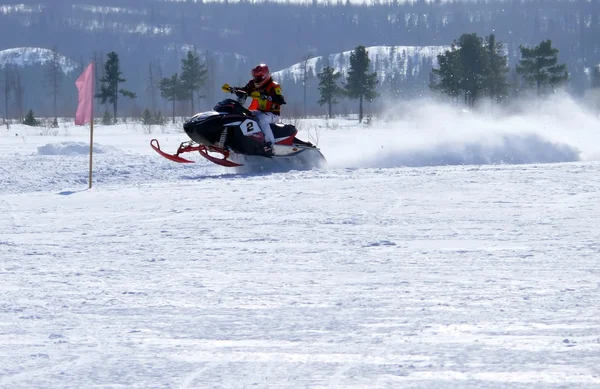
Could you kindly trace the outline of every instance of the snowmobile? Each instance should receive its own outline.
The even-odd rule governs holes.
[[[194,161],[181,157],[182,153],[198,152],[201,156],[218,165],[228,167],[239,167],[249,164],[260,164],[282,162],[290,163],[295,166],[308,168],[317,167],[322,167],[326,161],[318,148],[310,142],[300,140],[296,136],[298,131],[292,124],[270,124],[275,140],[271,153],[264,148],[264,136],[257,121],[251,111],[243,106],[249,95],[242,90],[236,89],[226,84],[221,88],[225,91],[235,95],[237,99],[227,98],[217,103],[213,110],[196,114],[184,123],[183,128],[190,140],[181,143],[175,154],[169,154],[161,150],[158,140],[152,139],[150,143],[152,148],[162,156],[172,161],[180,163],[193,163]]]

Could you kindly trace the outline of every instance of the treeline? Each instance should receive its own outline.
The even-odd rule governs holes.
[[[193,51],[188,51],[187,55],[181,62],[181,71],[168,77],[162,77],[155,74],[151,65],[149,65],[146,91],[150,94],[150,99],[153,103],[150,110],[147,106],[142,115],[145,124],[164,124],[163,113],[157,108],[156,96],[159,92],[162,99],[171,103],[172,109],[172,120],[175,124],[177,102],[189,104],[186,110],[187,116],[191,116],[196,113],[197,101],[207,97],[208,78],[209,74],[209,63],[202,61],[199,54]],[[137,93],[118,87],[127,81],[122,75],[119,58],[117,52],[109,52],[100,72],[96,72],[97,83],[101,86],[95,97],[100,105],[110,105],[112,109],[112,116],[105,108],[103,118],[103,124],[116,123],[118,116],[118,105],[120,97],[131,99],[137,99]]]
[[[570,80],[567,65],[559,62],[559,50],[554,47],[551,40],[545,40],[532,47],[520,46],[518,63],[513,68],[509,67],[506,45],[491,34],[483,38],[474,33],[460,35],[447,50],[437,56],[437,66],[430,71],[428,87],[432,93],[447,96],[453,103],[471,107],[484,98],[496,103],[506,102],[526,91],[532,91],[538,96],[553,93]],[[130,115],[141,119],[145,125],[164,124],[166,111],[161,111],[159,99],[169,104],[173,124],[177,115],[190,116],[198,112],[198,101],[208,98],[211,85],[216,83],[212,75],[213,66],[207,57],[203,58],[196,52],[190,50],[181,61],[180,71],[165,77],[154,73],[152,65],[148,66],[147,84],[145,90],[150,96],[151,105]],[[358,113],[359,122],[363,120],[365,106],[383,96],[392,101],[402,98],[388,89],[391,84],[384,87],[378,82],[378,73],[374,71],[367,49],[362,45],[354,48],[350,55],[346,77],[329,64],[323,64],[317,75],[318,84],[314,91],[319,97],[315,102],[320,106],[324,106],[328,117],[333,116],[333,108],[343,100],[356,101],[357,105],[350,111]],[[97,58],[96,70],[96,92],[97,115],[102,113],[102,123],[106,125],[116,123],[119,116],[119,104],[123,99],[134,100],[138,98],[138,94],[122,87],[127,81],[121,69],[119,55],[115,52],[109,52],[104,59]],[[23,123],[30,125],[39,125],[31,109],[24,119],[22,77],[18,69],[11,72],[5,67],[2,88],[7,113],[11,94],[19,112],[18,116]],[[55,52],[46,67],[44,77],[48,95],[52,97],[54,112],[52,126],[58,126],[57,97],[61,92],[62,72],[59,65],[59,56]],[[597,106],[600,111],[600,64],[590,69],[590,88],[598,91]],[[303,115],[284,107],[283,116],[307,116],[307,98],[303,102]],[[304,61],[302,78],[306,98],[308,69]],[[292,102],[295,106],[301,102]]]
[[[454,41],[449,50],[437,56],[438,66],[431,71],[429,87],[432,92],[448,97],[454,104],[459,104],[471,108],[484,98],[496,104],[509,101],[523,93],[532,91],[538,98],[555,92],[570,80],[567,65],[559,62],[559,50],[553,46],[551,40],[544,40],[534,47],[519,46],[520,55],[517,63],[513,70],[509,67],[505,44],[496,40],[494,33],[482,39],[475,33],[462,35]],[[329,66],[325,66],[318,74],[319,105],[326,105],[328,117],[332,117],[332,107],[344,98],[357,99],[359,103],[358,111],[359,121],[363,120],[363,102],[371,102],[381,95],[377,91],[377,72],[370,72],[370,59],[364,46],[358,46],[351,55],[348,75],[344,81],[342,74]],[[600,63],[590,69],[590,88],[596,91],[596,106],[600,113]],[[394,94],[387,93],[385,98],[394,101]],[[512,71],[511,82],[508,76]]]
[[[59,99],[64,82],[65,76],[61,64],[61,58],[54,46],[46,65],[41,69],[6,65],[0,69],[0,87],[1,91],[0,100],[2,104],[3,117],[7,122],[9,118],[16,118],[21,122],[25,121],[25,111],[33,105],[38,105],[41,100],[50,101],[51,110],[53,119],[51,123],[52,127],[58,127]],[[31,85],[36,85],[35,90],[31,90]],[[28,116],[32,116],[32,112],[28,112]],[[27,98],[28,95],[32,95],[32,98]]]
[[[553,47],[551,40],[546,40],[533,47],[519,46],[520,58],[515,68],[513,76],[513,86],[508,81],[509,66],[504,44],[496,40],[495,34],[491,34],[483,39],[474,33],[461,35],[444,54],[438,56],[439,67],[432,70],[430,88],[442,92],[454,100],[463,99],[466,106],[472,107],[480,99],[486,97],[493,102],[499,102],[517,94],[521,88],[525,89],[534,87],[538,96],[552,92],[559,86],[567,82],[569,78],[566,64],[559,64],[558,57],[559,50]]]
[[[96,54],[94,56],[95,70],[95,116],[102,116],[102,123],[106,125],[116,123],[119,116],[143,117],[148,124],[163,124],[165,120],[160,106],[167,106],[159,102],[157,96],[161,96],[164,102],[171,102],[173,123],[176,115],[192,116],[197,108],[197,101],[211,95],[209,76],[214,67],[208,56],[203,61],[197,52],[188,51],[187,57],[181,61],[181,72],[164,78],[161,71],[157,71],[151,62],[147,68],[146,85],[143,91],[149,95],[147,101],[152,103],[142,111],[139,105],[133,105],[134,111],[129,105],[126,113],[122,108],[124,98],[125,102],[138,100],[139,94],[123,87],[128,81],[123,72],[119,56],[116,52],[109,52],[105,59]],[[64,83],[65,75],[62,71],[59,54],[54,50],[47,64],[42,67],[44,88],[34,92],[44,91],[42,98],[51,100],[52,112],[52,127],[58,127],[58,117],[63,116],[70,117],[74,114],[77,102],[74,84],[76,77],[83,71],[84,63],[82,62],[74,75],[68,77],[68,84]],[[26,106],[26,91],[23,85],[24,72],[18,66],[4,66],[0,75],[1,97],[4,122],[8,123],[11,118],[29,125],[40,125],[40,121],[36,120],[34,110]],[[59,107],[59,97],[64,97],[65,93],[72,102],[66,107]],[[32,70],[27,69],[26,76]]]

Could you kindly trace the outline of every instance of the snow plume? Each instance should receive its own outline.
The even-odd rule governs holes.
[[[321,146],[331,165],[338,167],[378,167],[468,165],[548,163],[569,162],[581,160],[600,160],[600,120],[597,115],[567,96],[558,94],[538,104],[534,98],[509,108],[489,107],[469,112],[452,106],[428,101],[413,101],[390,107],[384,117],[352,136],[345,136],[341,130],[335,139],[330,138]]]

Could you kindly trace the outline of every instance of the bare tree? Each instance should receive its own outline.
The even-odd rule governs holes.
[[[156,95],[157,85],[156,80],[153,69],[152,62],[150,60],[148,68],[148,76],[146,79],[147,83],[147,87],[146,89],[150,97],[151,102],[152,114],[157,114],[156,99]]]
[[[9,128],[9,103],[10,93],[12,88],[11,75],[11,70],[8,64],[4,66],[3,88],[5,103],[5,124],[8,130]]]
[[[596,108],[599,113],[600,113],[600,64],[597,65],[592,68],[591,81],[591,87],[596,97]]]
[[[60,83],[62,79],[62,69],[60,63],[60,56],[58,53],[56,46],[53,46],[52,55],[48,64],[45,75],[46,79],[46,87],[49,88],[49,93],[53,100],[53,117],[54,115],[53,127],[58,127],[58,119],[57,104],[58,96],[60,92]]]
[[[19,116],[19,121],[23,123],[24,117],[24,108],[23,104],[24,86],[22,80],[20,69],[16,68],[14,70],[13,86],[15,94],[15,101],[17,109]]]
[[[161,80],[165,77],[163,77],[163,72],[162,67],[160,63],[160,61],[158,61],[156,67],[157,67],[156,71],[157,75],[157,80]],[[168,100],[164,99],[161,99],[162,103],[162,111],[166,113],[168,110]]]
[[[311,55],[312,54],[308,53],[303,57],[303,61],[301,63],[302,78],[303,92],[303,115],[306,119],[307,115],[307,83],[309,75],[308,70],[308,60],[310,59]]]
[[[104,63],[102,59],[105,55],[101,52],[94,52],[93,54],[94,70],[95,83],[94,90],[96,91],[100,90],[100,81],[104,76]],[[95,111],[97,112],[101,112],[101,105],[100,98],[96,97],[97,105]]]
[[[209,104],[214,104],[214,98],[213,94],[215,89],[216,71],[216,65],[214,55],[208,50],[206,50],[205,55],[205,61],[207,73],[206,74],[206,94]]]

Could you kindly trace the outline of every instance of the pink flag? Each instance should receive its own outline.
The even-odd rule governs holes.
[[[82,125],[91,122],[93,114],[93,95],[94,73],[94,63],[92,62],[80,76],[75,83],[79,92],[78,103],[78,107],[76,112],[75,123],[77,125]]]

